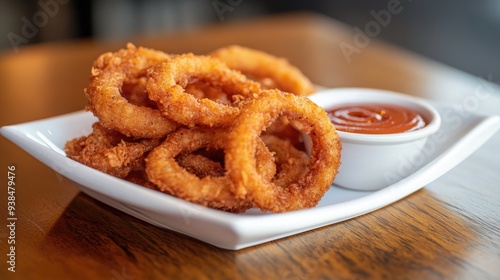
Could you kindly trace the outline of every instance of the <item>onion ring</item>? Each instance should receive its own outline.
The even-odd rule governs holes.
[[[233,45],[216,50],[209,55],[215,57],[227,64],[229,68],[240,71],[245,75],[260,82],[264,88],[269,89],[275,88],[298,95],[308,95],[314,92],[315,88],[311,81],[297,68],[289,63],[286,59],[276,57],[264,52],[235,45]]]
[[[221,149],[225,148],[228,131],[226,128],[212,128],[196,127],[188,129],[182,128],[175,132],[170,134],[163,143],[152,151],[146,159],[146,172],[150,180],[162,191],[183,199],[202,205],[217,209],[233,212],[243,212],[252,207],[253,203],[244,199],[238,199],[229,191],[232,189],[231,182],[226,176],[208,176],[200,178],[182,167],[176,162],[175,157],[181,153],[187,153],[195,151],[201,148]],[[275,168],[273,156],[267,149],[263,142],[259,141],[255,148],[253,157],[257,157],[256,164],[256,170],[257,176],[261,176],[269,179],[273,177],[275,173]]]
[[[179,123],[192,127],[196,125],[215,126],[228,126],[239,113],[237,103],[242,99],[254,97],[260,92],[259,84],[249,80],[239,72],[231,70],[223,63],[216,59],[205,56],[196,56],[192,54],[184,54],[175,57],[150,69],[147,73],[149,77],[147,87],[150,99],[156,101],[161,111],[169,118]],[[185,88],[190,84],[201,81],[220,89],[230,97],[231,104],[226,104],[206,98],[199,99],[186,92]]]
[[[228,176],[233,183],[233,193],[239,198],[253,201],[256,205],[264,211],[280,212],[312,207],[316,205],[331,185],[339,167],[341,143],[334,127],[327,116],[324,110],[306,98],[275,90],[265,90],[255,99],[251,100],[243,107],[229,135],[225,156],[225,163]],[[297,181],[286,186],[278,186],[271,181],[263,179],[256,170],[256,161],[254,156],[259,136],[266,127],[280,116],[286,116],[300,130],[310,136],[312,145],[306,173],[300,177]]]
[[[104,128],[99,122],[92,125],[94,131],[88,136],[77,138],[67,142],[64,149],[68,157],[83,164],[111,175],[120,178],[124,178],[132,171],[144,167],[144,159],[148,152],[161,143],[160,139],[145,139],[137,140],[129,139],[123,135],[115,131]]]
[[[137,48],[131,44],[127,44],[127,48],[114,53],[106,53],[99,56],[93,65],[89,85],[84,91],[89,103],[87,110],[92,111],[99,119],[103,126],[110,129],[114,129],[129,137],[142,138],[161,138],[178,127],[178,124],[166,118],[159,110],[148,107],[134,105],[121,95],[123,85],[141,77],[145,75],[148,68],[161,62],[168,60],[170,56],[162,52],[141,47]]]

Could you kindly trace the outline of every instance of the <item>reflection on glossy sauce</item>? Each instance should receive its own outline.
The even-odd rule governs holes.
[[[334,108],[327,111],[330,119],[335,126],[337,130],[347,132],[367,134],[389,134],[413,131],[424,127],[427,123],[422,116],[412,109],[396,105],[369,103],[361,103],[359,104],[345,105],[341,107]]]

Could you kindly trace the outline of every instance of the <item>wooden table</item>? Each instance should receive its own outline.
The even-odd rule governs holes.
[[[238,251],[223,250],[174,232],[158,228],[115,210],[83,194],[70,182],[33,158],[4,138],[0,139],[2,175],[1,216],[5,224],[7,201],[6,175],[9,164],[16,166],[16,197],[18,221],[16,228],[16,273],[7,271],[8,233],[2,225],[0,279],[297,279],[498,279],[500,273],[500,134],[498,133],[481,148],[457,167],[419,191],[402,200],[375,212],[337,224]],[[0,57],[0,125],[13,124],[62,114],[82,109],[86,102],[82,90],[86,86],[91,64],[100,53],[118,49],[128,41],[169,52],[183,52],[206,53],[218,47],[234,43],[264,50],[287,58],[318,84],[330,87],[349,86],[375,87],[403,92],[460,106],[466,105],[480,92],[488,97],[474,106],[475,111],[490,114],[500,114],[500,89],[486,80],[494,77],[475,77],[370,38],[369,44],[355,46],[353,29],[321,16],[306,14],[296,14],[247,22],[232,23],[174,34],[143,38],[128,38],[122,42],[88,41],[43,44],[24,48],[17,53],[3,53]],[[347,57],[339,46],[344,43],[356,47],[358,51]]]

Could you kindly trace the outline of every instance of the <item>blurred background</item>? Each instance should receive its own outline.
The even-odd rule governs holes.
[[[155,0],[25,0],[21,1],[9,0],[0,0],[0,52],[15,51],[24,46],[44,42],[82,38],[91,38],[99,40],[111,40],[128,36],[167,34],[173,32],[180,32],[206,25],[223,24],[281,13],[309,11],[322,14],[342,22],[349,28],[364,29],[367,23],[374,20],[377,12],[388,9],[388,5],[399,4],[399,12],[392,15],[388,24],[381,29],[376,38],[402,47],[422,55],[496,83],[500,83],[500,0],[443,0],[439,1],[425,0],[371,0],[349,1],[309,0],[305,1],[287,0]]]

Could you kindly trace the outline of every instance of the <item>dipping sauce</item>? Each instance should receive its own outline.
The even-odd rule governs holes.
[[[389,134],[413,131],[421,128],[425,126],[426,122],[423,117],[413,110],[408,108],[396,105],[369,103],[359,103],[361,104],[346,105],[328,110],[328,116],[338,131],[367,134]]]

